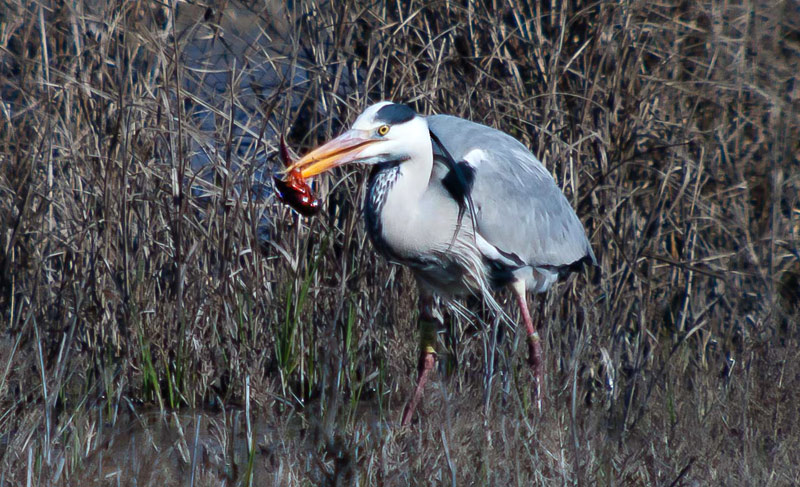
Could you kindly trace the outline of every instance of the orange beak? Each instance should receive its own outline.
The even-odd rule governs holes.
[[[360,130],[350,130],[307,154],[286,169],[285,172],[290,172],[294,170],[299,170],[303,178],[309,178],[329,170],[334,167],[357,160],[359,154],[364,147],[381,140],[370,137],[369,132]]]

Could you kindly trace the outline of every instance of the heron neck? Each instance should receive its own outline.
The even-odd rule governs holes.
[[[403,256],[407,250],[421,215],[423,197],[428,189],[433,164],[432,153],[426,158],[414,158],[400,162],[384,163],[374,169],[370,177],[365,213],[367,229],[377,248],[391,258]]]

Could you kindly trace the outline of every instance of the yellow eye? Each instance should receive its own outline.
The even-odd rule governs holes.
[[[384,136],[389,132],[390,128],[388,125],[383,125],[379,127],[377,131],[379,135]]]

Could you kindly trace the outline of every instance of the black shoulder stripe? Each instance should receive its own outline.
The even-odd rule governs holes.
[[[376,121],[383,122],[392,125],[406,122],[412,119],[416,116],[416,112],[406,104],[388,104],[377,111],[375,118]]]
[[[459,206],[464,206],[467,198],[471,193],[474,182],[475,174],[475,169],[465,161],[455,162],[455,168],[451,168],[450,170],[442,180],[442,183],[453,198],[458,202]]]
[[[448,174],[443,178],[443,183],[448,191],[458,204],[462,211],[467,207],[467,203],[472,207],[471,192],[475,177],[475,170],[465,161],[456,162],[450,153],[433,131],[429,131],[433,143],[437,145],[443,153],[443,157],[438,158],[449,170]]]
[[[466,209],[470,209],[470,216],[473,224],[473,228],[477,228],[477,221],[474,207],[471,195],[472,186],[474,182],[474,168],[465,163],[457,163],[444,145],[435,133],[429,129],[431,139],[440,149],[444,156],[444,163],[450,170],[443,180],[443,183],[448,191],[453,196],[459,207],[457,226],[454,232],[452,245],[460,229],[463,216]],[[454,188],[452,189],[444,182],[452,173],[455,182],[448,184]],[[464,168],[469,168],[469,176],[464,174]]]

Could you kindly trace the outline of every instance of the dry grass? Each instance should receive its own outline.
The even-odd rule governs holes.
[[[274,4],[252,9],[233,1],[215,7],[159,5],[156,1],[114,2],[103,8],[69,2],[7,0],[0,21],[0,460],[0,485],[374,485],[792,485],[800,482],[800,365],[800,254],[800,15],[794,2],[544,2],[408,2],[295,2],[293,12]],[[375,257],[358,219],[365,175],[340,173],[318,183],[327,205],[319,219],[302,220],[265,194],[260,180],[273,168],[277,133],[289,131],[292,146],[304,149],[336,133],[370,102],[386,98],[408,102],[423,113],[448,112],[501,128],[524,141],[557,177],[586,225],[604,273],[597,286],[580,276],[556,287],[547,298],[548,407],[540,414],[530,407],[530,379],[515,334],[502,329],[493,375],[486,375],[487,315],[455,319],[441,341],[440,366],[414,429],[397,426],[415,372],[415,290],[410,274]]]

